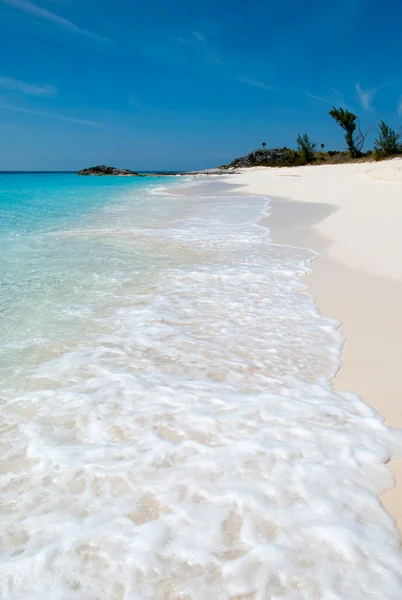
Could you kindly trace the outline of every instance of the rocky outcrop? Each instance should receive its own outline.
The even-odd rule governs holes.
[[[131,171],[127,169],[121,169],[113,167],[102,165],[95,166],[85,169],[78,171],[78,175],[101,176],[138,176],[138,173]]]
[[[258,149],[240,158],[236,159],[228,165],[226,165],[222,168],[245,168],[257,166],[291,166],[297,164],[298,155],[294,150],[284,147],[285,148],[265,149]]]
[[[148,172],[144,173],[134,172],[130,170],[126,169],[121,169],[104,165],[99,165],[78,171],[77,175],[94,176],[119,176],[142,177],[167,177],[175,175],[187,175],[191,173],[185,172],[176,172],[171,171],[167,172]],[[193,172],[190,174],[203,173],[201,172]]]
[[[202,170],[194,171],[189,171],[181,173],[177,173],[179,174],[192,176],[195,175],[222,175],[222,171],[223,167],[217,167],[215,168],[211,168]]]
[[[209,169],[201,171],[194,171],[182,172],[178,171],[137,173],[127,169],[121,169],[104,165],[99,165],[78,171],[77,175],[92,176],[116,176],[139,177],[167,177],[177,175],[181,176],[198,175],[221,174],[221,168]]]

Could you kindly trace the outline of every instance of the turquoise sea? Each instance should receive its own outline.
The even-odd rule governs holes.
[[[0,598],[6,600],[225,600],[401,600],[402,572],[398,531],[377,497],[394,482],[386,461],[402,453],[402,440],[358,395],[333,390],[332,379],[338,368],[343,340],[337,322],[323,317],[301,280],[315,254],[307,249],[274,244],[269,230],[258,223],[271,210],[268,197],[241,195],[215,178],[91,178],[60,174],[0,174]]]
[[[149,226],[163,218],[163,211],[156,201],[151,202],[147,192],[160,186],[160,177],[147,179],[83,177],[70,173],[0,174],[0,315],[0,363],[3,368],[18,365],[23,361],[33,360],[37,353],[52,347],[52,339],[62,344],[75,337],[79,329],[85,331],[91,319],[108,301],[109,294],[119,294],[129,278],[133,286],[139,272],[162,260],[143,242],[120,243],[119,233],[128,232],[133,227]]]

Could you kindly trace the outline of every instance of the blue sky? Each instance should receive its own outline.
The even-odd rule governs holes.
[[[205,0],[201,3],[191,0],[113,0],[0,0],[0,170],[79,169],[99,162],[141,170],[204,168],[224,163],[255,148],[265,141],[269,146],[294,145],[297,134],[307,132],[317,144],[325,143],[327,148],[344,148],[342,132],[327,114],[332,105],[344,106],[360,114],[363,127],[379,116],[397,128],[402,121],[402,77],[400,44],[401,0],[261,0]]]

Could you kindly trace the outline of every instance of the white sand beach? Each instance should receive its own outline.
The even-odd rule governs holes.
[[[244,192],[265,195],[273,199],[272,212],[267,222],[275,242],[308,247],[320,253],[321,258],[312,264],[313,273],[305,279],[314,296],[323,315],[342,321],[341,330],[346,339],[342,355],[342,366],[335,380],[335,387],[339,390],[358,393],[384,417],[387,424],[393,427],[402,427],[402,386],[401,382],[402,350],[402,158],[378,163],[367,163],[286,168],[262,168],[248,169],[226,178],[228,182],[238,184]],[[402,526],[402,461],[392,461],[391,466],[396,477],[396,486],[381,497],[385,506],[397,521],[400,531]]]

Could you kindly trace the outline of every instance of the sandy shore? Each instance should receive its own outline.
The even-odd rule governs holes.
[[[342,321],[342,331],[346,339],[342,357],[342,366],[334,382],[337,390],[357,392],[382,415],[390,426],[402,428],[402,387],[400,375],[402,364],[402,158],[386,162],[290,168],[263,168],[249,169],[227,178],[227,182],[241,186],[241,191],[266,195],[273,199],[272,213],[267,222],[275,242],[308,247],[320,253],[322,257],[312,264],[313,272],[306,280],[323,314]],[[396,487],[384,494],[381,499],[402,530],[402,461],[393,461],[391,465],[396,478]]]

